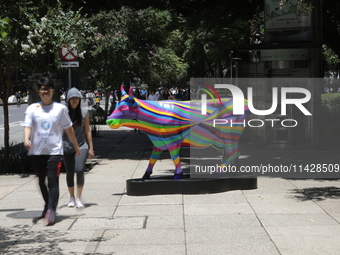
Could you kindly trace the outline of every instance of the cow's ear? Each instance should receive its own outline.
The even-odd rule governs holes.
[[[122,96],[126,95],[127,93],[125,91],[123,83],[120,88],[120,89]]]

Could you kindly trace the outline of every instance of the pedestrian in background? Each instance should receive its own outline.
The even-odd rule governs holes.
[[[45,206],[42,215],[45,219],[47,225],[54,225],[56,216],[56,211],[59,198],[59,177],[63,154],[63,132],[64,130],[73,144],[75,149],[75,155],[80,156],[80,149],[78,145],[69,115],[68,110],[65,105],[53,101],[54,87],[54,83],[47,78],[41,78],[38,82],[37,87],[41,102],[31,104],[26,111],[24,121],[21,125],[24,126],[24,146],[28,151],[28,155],[33,155],[33,158],[39,179],[39,184],[42,195],[45,202]],[[45,182],[47,176],[48,187]]]
[[[152,101],[156,101],[156,99],[155,90],[152,90],[147,99],[147,100]]]
[[[165,89],[163,95],[163,100],[169,100],[171,95],[170,94],[168,89]]]
[[[100,99],[101,101],[99,94],[98,97],[97,95],[95,99],[96,109],[100,107]]]
[[[143,88],[139,91],[140,97],[140,99],[145,100],[148,98],[148,94],[145,88]]]
[[[111,91],[109,98],[110,107],[109,112],[110,115],[115,109],[116,105],[116,99],[114,91]]]
[[[155,93],[155,101],[163,100],[162,99],[162,94],[160,90],[161,89],[157,89]]]
[[[15,96],[16,96],[17,102],[17,107],[20,107],[21,105],[21,93],[22,92],[18,91]]]
[[[67,97],[67,104],[69,111],[69,115],[73,123],[73,128],[75,132],[76,138],[79,145],[82,154],[78,157],[75,156],[75,151],[74,147],[72,143],[66,134],[64,134],[64,163],[66,171],[66,178],[68,189],[70,196],[70,200],[67,207],[72,207],[83,208],[85,207],[81,199],[84,183],[84,174],[85,168],[86,158],[93,158],[94,156],[92,137],[90,125],[89,115],[87,110],[81,108],[81,97],[78,89],[74,88],[69,90]],[[76,173],[77,185],[77,192],[75,196],[75,190],[74,177]]]
[[[94,96],[93,92],[90,91],[88,94],[88,106],[92,106],[93,104],[93,100],[94,102],[93,98]]]

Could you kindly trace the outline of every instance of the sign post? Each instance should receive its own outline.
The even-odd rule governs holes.
[[[60,57],[61,55],[62,59],[66,61],[61,63],[61,67],[68,67],[68,88],[71,89],[71,68],[74,67],[79,67],[79,62],[77,61],[73,61],[76,60],[78,57],[78,53],[76,49],[68,49],[66,45],[64,45],[64,46],[60,48]]]

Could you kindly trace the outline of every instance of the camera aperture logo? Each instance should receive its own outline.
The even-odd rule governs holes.
[[[203,83],[202,84],[211,90],[216,95],[220,102],[221,106],[223,105],[221,97],[215,89],[228,89],[232,95],[232,114],[235,116],[245,115],[247,110],[254,115],[263,116],[267,116],[276,112],[279,105],[281,109],[280,116],[287,116],[287,107],[290,105],[295,105],[300,110],[303,115],[308,116],[312,115],[303,104],[308,103],[311,98],[311,94],[309,90],[299,87],[281,87],[279,92],[279,87],[272,87],[272,104],[270,108],[261,110],[254,107],[253,96],[253,88],[248,86],[247,91],[248,97],[246,101],[242,91],[239,87],[229,84],[215,84],[214,87]],[[213,118],[213,128],[221,125],[251,127],[261,127],[268,123],[273,127],[279,124],[283,127],[291,128],[298,126],[298,121],[291,118],[284,119],[280,118],[280,119],[275,118],[262,120],[263,119],[248,119],[250,120],[243,119],[242,122],[233,120],[233,118],[225,119]],[[207,113],[207,104],[208,106],[207,94],[214,98],[212,94],[205,89],[201,89],[206,93],[201,94],[201,114],[206,117]],[[300,98],[289,98],[287,94],[304,95]],[[279,104],[278,100],[280,94],[280,103]],[[248,107],[244,107],[246,103]]]

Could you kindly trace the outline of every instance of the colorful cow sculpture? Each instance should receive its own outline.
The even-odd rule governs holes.
[[[238,142],[244,128],[249,111],[246,99],[245,102],[245,115],[234,116],[232,113],[233,109],[233,99],[229,98],[222,98],[218,104],[215,100],[207,100],[207,115],[201,115],[201,101],[172,101],[168,100],[160,101],[155,101],[141,100],[134,97],[132,88],[126,93],[122,84],[121,89],[122,97],[121,101],[117,104],[116,108],[108,118],[106,122],[111,128],[116,129],[122,126],[144,130],[153,143],[153,150],[145,173],[142,179],[148,179],[152,173],[154,165],[160,156],[163,150],[168,150],[175,165],[175,172],[174,179],[182,179],[182,171],[179,154],[181,147],[190,147],[204,148],[212,146],[219,150],[223,150],[222,165],[232,164],[239,157],[239,149]],[[214,120],[220,119],[225,119],[234,124],[219,125],[215,125]]]

